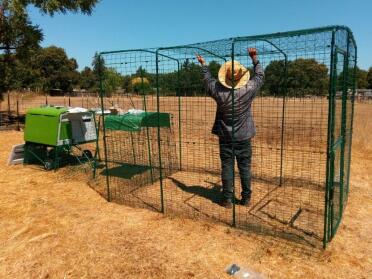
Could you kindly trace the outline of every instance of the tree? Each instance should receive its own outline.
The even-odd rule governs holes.
[[[93,69],[93,73],[94,73],[98,81],[100,80],[100,76],[104,73],[106,69],[105,62],[102,56],[101,56],[97,53],[96,52],[93,58],[92,65]]]
[[[1,93],[14,87],[21,82],[15,79],[18,75],[15,71],[20,69],[17,67],[18,59],[26,65],[30,62],[26,60],[31,57],[30,52],[38,48],[40,42],[43,38],[42,32],[40,28],[30,22],[27,12],[27,6],[32,5],[38,8],[44,13],[52,16],[57,12],[65,13],[69,11],[74,12],[79,12],[90,15],[98,0],[82,0],[78,1],[68,0],[2,0],[0,3],[0,49],[3,53],[0,57],[0,73],[3,78],[0,81],[0,99]]]
[[[42,85],[42,89],[45,91],[49,91],[51,89],[60,89],[63,91],[67,92],[72,90],[74,85],[78,84],[79,78],[79,74],[77,70],[78,65],[75,59],[69,59],[65,53],[64,49],[53,46],[38,50],[37,55],[34,60],[34,68],[38,73],[38,77],[39,81]]]
[[[34,68],[36,55],[39,50],[34,50],[32,58],[22,59],[15,59],[14,63],[12,80],[11,84],[10,89],[15,90],[26,88],[30,88],[38,90],[42,88],[42,85],[39,80],[39,75],[40,71]]]
[[[319,96],[327,94],[328,86],[328,68],[323,64],[319,63],[314,59],[304,59],[300,58],[293,61],[289,62],[288,69],[288,77],[287,82],[288,94],[293,96],[314,95]]]
[[[22,2],[22,8],[24,8],[28,5],[33,5],[38,8],[44,13],[53,16],[57,11],[64,14],[70,11],[73,12],[79,12],[90,15],[92,13],[93,9],[99,0],[78,0],[80,1],[72,0],[29,0],[15,1],[15,0],[11,2]]]
[[[133,91],[132,84],[132,79],[130,75],[126,75],[122,77],[122,88],[123,88],[125,93],[129,93]]]
[[[265,72],[265,81],[263,87],[263,91],[268,93],[271,95],[283,95],[285,92],[285,65],[284,60],[280,60],[278,61],[273,61],[266,67]]]
[[[359,68],[360,67],[356,67],[356,74],[357,88],[364,89],[368,87],[368,82],[367,78],[368,72]]]
[[[368,71],[367,76],[368,89],[372,89],[372,67],[370,67]]]
[[[97,78],[93,71],[89,67],[85,67],[81,72],[80,75],[80,79],[79,84],[81,89],[90,90],[97,90]]]
[[[96,77],[98,84],[97,88],[100,88],[100,81],[102,81],[102,85],[103,87],[104,93],[106,96],[110,96],[115,91],[123,86],[123,78],[115,69],[111,68],[107,68],[105,64],[104,58],[97,53],[96,53],[93,58],[92,67],[93,65],[93,72]]]
[[[279,61],[273,61],[265,68],[265,81],[263,89],[270,95],[284,95],[285,83],[287,86],[287,90],[286,94],[289,96],[317,95],[316,96],[326,95],[328,87],[328,69],[325,65],[318,62],[314,59],[306,59],[300,58],[293,61],[289,61],[287,64],[287,79],[285,79],[285,65],[283,60]]]
[[[182,65],[179,71],[176,70],[172,72],[159,74],[159,78],[160,92],[163,95],[174,95],[177,93],[182,96],[197,96],[204,95],[205,91],[203,83],[203,74],[202,76],[200,65],[194,63],[187,59]],[[208,66],[212,76],[215,78],[218,78],[218,72],[221,66],[218,62],[212,60]],[[155,75],[147,73],[143,75],[149,80],[150,85],[154,83]]]
[[[141,78],[147,79],[148,82],[151,88],[151,85],[155,85],[156,81],[156,75],[154,74],[148,73],[146,69],[141,66],[137,69],[135,76],[134,74],[134,78],[137,77],[143,79]],[[133,76],[132,77],[133,79]]]
[[[151,88],[149,81],[146,77],[136,77],[131,80],[131,85],[135,93],[143,95],[144,93],[145,95],[148,94],[150,92]]]
[[[39,43],[43,37],[41,31],[38,26],[33,26],[30,22],[27,15],[24,11],[18,11],[17,7],[13,7],[11,1],[3,1],[0,5],[0,48],[3,52],[0,58],[0,73],[2,77],[0,80],[0,100],[1,98],[1,93],[17,87],[21,82],[15,78],[19,77],[17,70],[23,69],[20,67],[20,61],[26,64],[31,52],[39,47]]]
[[[180,94],[184,96],[193,96],[200,95],[204,94],[203,77],[201,71],[200,66],[188,60],[186,60],[182,66],[180,70]],[[175,77],[174,80],[177,81],[177,77]],[[176,87],[177,89],[177,85],[175,85]]]
[[[103,86],[106,96],[109,96],[117,90],[122,87],[123,81],[122,76],[115,70],[111,68],[106,68],[103,77]]]
[[[211,73],[212,77],[217,79],[218,77],[218,73],[221,66],[221,64],[219,64],[219,63],[215,61],[211,61],[208,66]]]

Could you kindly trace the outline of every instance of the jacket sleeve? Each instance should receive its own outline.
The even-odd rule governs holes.
[[[216,98],[217,94],[216,89],[216,84],[217,80],[213,78],[209,70],[208,66],[204,65],[202,66],[203,80],[204,86],[207,92],[211,97]]]
[[[264,72],[260,63],[258,61],[256,65],[254,65],[254,74],[253,78],[249,80],[246,86],[247,88],[247,93],[251,96],[249,97],[254,97],[260,88],[263,84],[264,80]]]

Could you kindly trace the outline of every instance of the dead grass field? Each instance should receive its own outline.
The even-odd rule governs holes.
[[[326,251],[321,251],[280,239],[246,232],[218,224],[187,219],[180,217],[168,217],[143,209],[136,209],[107,202],[102,198],[83,181],[61,177],[61,172],[46,172],[36,167],[24,166],[5,166],[11,146],[22,141],[22,132],[9,131],[0,133],[0,278],[202,278],[229,278],[224,272],[225,267],[231,263],[235,263],[252,268],[270,278],[372,278],[372,237],[370,231],[372,224],[371,216],[372,212],[372,145],[370,138],[372,127],[372,106],[367,104],[357,104],[356,108],[351,171],[351,187],[349,200],[339,232]]]

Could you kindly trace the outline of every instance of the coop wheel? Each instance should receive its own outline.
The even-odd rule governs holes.
[[[93,158],[92,152],[89,150],[83,150],[83,156],[89,159]]]
[[[56,152],[55,148],[53,148],[49,150],[48,153],[48,157],[50,158],[54,158],[56,153]]]
[[[46,170],[52,170],[53,168],[53,162],[51,161],[46,161],[44,164],[45,171]]]

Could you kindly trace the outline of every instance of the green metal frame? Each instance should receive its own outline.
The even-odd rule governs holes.
[[[224,40],[208,42],[212,44],[221,41],[227,46],[231,46],[231,52],[227,54],[212,51],[204,48],[203,43],[150,49],[137,49],[101,52],[98,57],[108,54],[135,52],[146,52],[154,55],[156,63],[155,75],[156,81],[156,110],[160,113],[160,94],[159,69],[160,57],[172,60],[177,63],[178,80],[177,93],[178,99],[179,117],[179,170],[182,170],[182,149],[181,111],[180,80],[180,61],[171,56],[161,53],[165,51],[187,49],[204,52],[225,61],[229,59],[233,60],[240,54],[235,53],[235,45],[239,42],[253,42],[260,41],[265,42],[275,48],[278,54],[282,55],[284,59],[284,89],[282,109],[280,163],[280,177],[279,186],[283,185],[284,148],[286,123],[285,119],[287,92],[288,64],[288,53],[274,41],[281,38],[308,35],[324,32],[331,32],[330,51],[328,102],[328,119],[326,157],[324,208],[324,219],[323,248],[327,246],[336,233],[342,218],[342,214],[346,206],[344,197],[344,193],[348,194],[351,154],[351,146],[353,126],[355,86],[355,70],[357,62],[357,46],[351,30],[344,26],[328,26],[324,27],[286,32],[231,38]],[[344,55],[343,67],[341,115],[336,115],[336,94],[338,79],[337,70],[338,54]],[[159,159],[161,212],[165,212],[161,147],[161,134],[160,125],[157,126],[157,138]],[[353,47],[355,52],[354,57],[354,70],[351,100],[348,100],[348,90],[347,83],[350,73],[349,69],[350,43]],[[339,187],[340,194],[339,209],[339,216],[334,216],[334,187]],[[336,37],[338,32],[347,32],[347,47],[337,46]],[[346,127],[347,109],[347,102],[351,102],[351,125],[349,132]],[[335,133],[335,125],[337,117],[341,117],[341,135],[337,139]],[[103,118],[103,139],[104,143],[106,172],[108,171],[107,166],[106,133]],[[104,111],[104,91],[101,74],[100,87],[100,92],[102,112]],[[340,148],[340,166],[335,167],[335,151]],[[340,185],[334,184],[335,171],[338,167],[340,172]],[[235,202],[233,202],[232,217],[232,225],[236,227],[236,215]],[[107,198],[111,202],[109,178],[107,175],[106,179],[107,187]],[[143,92],[144,109],[147,110],[145,92]],[[234,94],[234,83],[231,90],[233,103],[235,103]],[[348,147],[345,145],[347,133],[349,137]],[[151,166],[151,153],[149,142],[149,161]],[[345,158],[345,148],[348,148],[348,158]],[[233,124],[232,131],[234,141],[235,128]],[[233,104],[233,116],[236,112]],[[337,223],[333,223],[336,217],[338,219]],[[231,68],[234,70],[234,61]],[[233,185],[235,199],[235,184],[234,187]],[[345,173],[345,163],[347,172]],[[343,191],[346,186],[346,192]],[[347,181],[343,180],[347,177]]]
[[[326,182],[325,201],[324,228],[323,247],[326,248],[328,243],[332,240],[336,233],[342,220],[343,212],[346,206],[344,202],[344,186],[348,188],[350,178],[351,150],[352,133],[354,109],[355,85],[355,73],[357,61],[357,45],[350,29],[346,27],[335,26],[332,30],[331,53],[331,67],[329,87],[329,110],[327,156]],[[345,152],[347,111],[347,102],[348,92],[347,83],[349,72],[350,40],[353,45],[355,52],[354,72],[351,101],[351,117],[350,121],[351,125],[349,135],[348,157],[345,161]],[[343,55],[342,98],[342,103],[341,116],[337,116],[335,111],[336,105],[336,91],[339,83],[337,72],[338,54]],[[334,194],[335,187],[334,183],[335,171],[335,152],[340,147],[340,166],[336,167],[340,173],[340,184],[335,186],[339,188],[339,198],[338,205],[339,216],[335,216],[334,209]],[[343,30],[347,32],[347,46],[345,50],[336,45],[335,37],[338,30]],[[341,117],[341,134],[339,138],[335,138],[335,127],[336,117]],[[344,180],[345,175],[344,170],[345,163],[347,163],[347,181]],[[334,225],[334,218],[338,218],[337,222]]]

